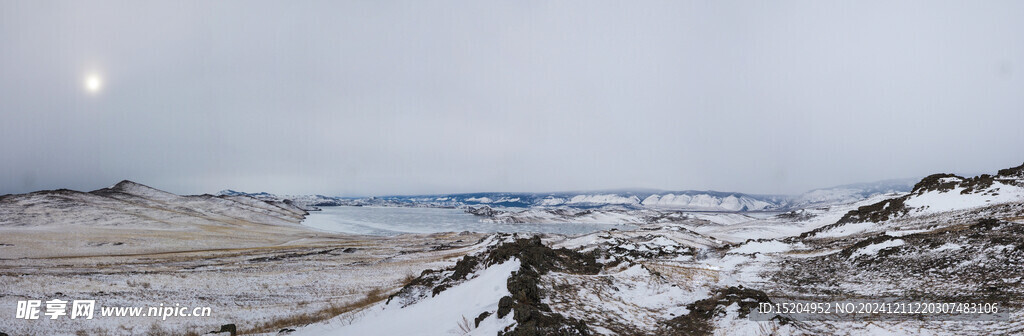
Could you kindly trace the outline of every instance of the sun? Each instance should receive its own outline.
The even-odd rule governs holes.
[[[95,94],[99,92],[102,88],[103,84],[102,78],[96,73],[86,75],[84,83],[85,90],[89,93]]]

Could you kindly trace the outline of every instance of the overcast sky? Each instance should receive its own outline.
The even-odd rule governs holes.
[[[226,188],[287,194],[368,195],[495,191],[547,191],[637,187],[795,194],[812,188],[944,172],[983,173],[1024,163],[1024,1],[311,1],[0,1],[0,194],[57,188],[92,190],[128,179],[177,193],[211,193]],[[87,77],[98,77],[98,91],[87,90]]]

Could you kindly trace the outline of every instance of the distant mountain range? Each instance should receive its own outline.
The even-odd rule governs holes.
[[[348,198],[319,195],[276,195],[263,192],[249,193],[230,190],[220,191],[219,195],[232,196],[243,195],[269,201],[289,200],[295,204],[308,210],[314,210],[320,206],[393,206],[416,207],[453,207],[482,206],[516,208],[545,207],[564,207],[582,209],[602,208],[740,212],[747,211],[778,211],[853,202],[880,194],[909,192],[918,179],[899,179],[839,186],[812,190],[800,195],[765,195],[730,192],[688,190],[682,191],[668,191],[643,189],[541,193],[525,193],[493,192],[373,197],[363,198]]]

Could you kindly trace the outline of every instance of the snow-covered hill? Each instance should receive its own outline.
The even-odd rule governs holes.
[[[839,223],[868,222],[881,222],[905,216],[916,216],[995,205],[1004,203],[1024,201],[1024,165],[1016,167],[1000,170],[995,176],[986,174],[968,178],[950,174],[934,174],[926,177],[916,184],[911,192],[903,196],[886,200],[859,208],[849,213],[841,219]]]
[[[66,250],[85,255],[117,245],[119,253],[138,252],[152,252],[183,248],[182,242],[187,242],[189,248],[201,249],[265,244],[314,233],[300,225],[307,212],[284,201],[263,201],[245,196],[217,196],[207,195],[179,196],[130,181],[123,181],[113,186],[89,192],[84,192],[62,189],[4,196],[0,197],[0,232],[9,246],[2,247],[5,256],[33,255],[41,235],[60,242]]]
[[[264,192],[254,193],[246,193],[228,189],[229,190],[223,190],[217,193],[218,196],[248,196],[259,200],[271,202],[282,202],[287,201],[296,206],[306,211],[316,211],[318,206],[331,206],[350,205],[350,200],[341,198],[318,195],[277,195]]]
[[[855,202],[870,198],[877,195],[897,193],[905,193],[911,191],[914,185],[919,179],[894,179],[868,183],[862,183],[845,185],[828,188],[824,188],[811,190],[795,197],[791,200],[787,207],[791,209],[799,209],[837,204],[842,204]]]
[[[753,197],[741,194],[724,196],[724,197],[708,194],[700,194],[692,195],[683,193],[681,194],[665,193],[667,194],[657,194],[649,196],[643,200],[642,204],[646,207],[662,209],[695,210],[718,211],[745,211],[768,210],[778,209],[782,207],[781,205],[762,198]]]

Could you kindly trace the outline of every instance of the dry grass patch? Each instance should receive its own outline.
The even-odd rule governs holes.
[[[713,283],[718,281],[719,275],[719,271],[700,267],[692,267],[662,263],[643,263],[644,266],[676,284],[687,285],[682,288],[692,289],[696,283]]]
[[[1019,216],[1021,217],[1007,217],[1003,219],[1006,221],[1015,222],[1024,223],[1024,216]]]
[[[248,334],[273,333],[289,327],[303,326],[327,320],[343,314],[364,309],[375,303],[379,302],[387,298],[388,293],[378,287],[368,292],[365,297],[352,303],[337,305],[331,305],[322,309],[312,312],[295,315],[276,318],[265,322],[256,324],[252,328],[239,330],[239,334]]]

